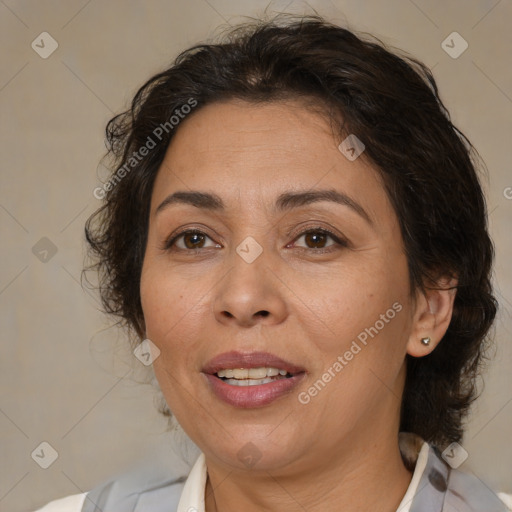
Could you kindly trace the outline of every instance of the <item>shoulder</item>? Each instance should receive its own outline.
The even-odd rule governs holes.
[[[102,510],[113,512],[141,512],[149,510],[153,512],[171,512],[177,509],[178,504],[186,477],[175,480],[171,480],[144,486],[129,487],[126,479],[121,478],[107,482],[85,493],[73,495],[50,502],[34,512],[95,512]]]
[[[124,477],[116,478],[89,491],[86,496],[81,512],[96,512],[100,510],[112,512],[145,512],[149,511],[156,512],[171,512],[177,509],[178,504],[186,477],[173,478],[147,479],[143,473],[138,480],[136,475],[131,474]]]
[[[82,493],[80,494],[72,495],[64,498],[53,501],[34,512],[80,512],[82,509],[84,501],[86,497],[86,493]]]
[[[438,448],[425,442],[420,443],[412,434],[402,434],[399,439],[402,455],[406,464],[415,467],[413,478],[416,484],[412,488],[414,495],[411,505],[406,509],[412,512],[422,512],[426,510],[433,510],[432,505],[435,504],[436,510],[450,510],[462,512],[512,512],[512,498],[510,494],[495,492],[471,471],[467,472],[449,463],[454,453],[444,456]]]
[[[507,506],[508,510],[512,511],[512,494],[500,493],[502,492],[496,494],[498,495],[498,496],[505,505]]]
[[[70,496],[51,502],[35,512],[96,512],[100,510],[111,512],[171,512],[176,510],[186,478],[186,475],[159,468],[155,470],[156,463],[153,467],[149,466],[138,467],[115,477],[105,482],[85,493]]]
[[[443,459],[439,451],[433,450],[435,457],[432,458],[436,461],[428,469],[426,476],[430,484],[438,491],[445,492],[444,505],[443,510],[472,511],[501,512],[512,511],[512,496],[509,494],[496,492],[492,489],[472,472],[468,472],[453,468]]]

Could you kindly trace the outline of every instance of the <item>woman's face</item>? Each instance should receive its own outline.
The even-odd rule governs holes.
[[[415,319],[415,308],[410,294],[408,268],[398,222],[378,174],[361,156],[351,162],[339,149],[326,121],[297,102],[280,102],[255,106],[238,100],[206,106],[181,122],[156,178],[152,197],[148,239],[141,280],[141,295],[147,336],[161,351],[153,367],[170,408],[186,432],[211,461],[229,468],[257,467],[278,472],[291,467],[307,469],[362,446],[373,446],[385,437],[396,436],[405,372],[404,360]]]

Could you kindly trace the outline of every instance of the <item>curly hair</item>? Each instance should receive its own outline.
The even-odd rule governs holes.
[[[407,355],[405,388],[402,400],[400,430],[417,434],[438,447],[462,439],[464,420],[478,392],[476,383],[489,343],[488,334],[498,307],[490,283],[494,247],[488,234],[486,204],[477,173],[478,155],[469,141],[453,124],[439,96],[437,85],[428,67],[413,58],[390,48],[374,37],[358,35],[316,16],[282,17],[241,24],[222,36],[221,41],[197,45],[181,53],[169,68],[148,80],[137,92],[129,109],[110,120],[106,129],[109,153],[114,162],[112,178],[94,194],[105,202],[87,221],[85,231],[94,263],[85,269],[98,271],[100,292],[105,311],[118,317],[119,323],[142,338],[145,330],[139,286],[147,236],[149,212],[153,184],[167,148],[185,114],[194,115],[202,106],[223,100],[240,99],[255,103],[300,98],[320,107],[340,135],[354,133],[367,146],[364,154],[380,174],[399,221],[408,263],[412,291],[433,287],[440,277],[455,277],[458,282],[452,320],[443,339],[430,355],[418,359]]]

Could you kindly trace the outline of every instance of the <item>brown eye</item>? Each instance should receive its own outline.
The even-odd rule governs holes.
[[[323,248],[328,238],[331,238],[327,234],[320,232],[309,232],[304,235],[304,239],[306,244],[309,248]]]
[[[295,244],[302,239],[304,240],[304,245],[299,244],[299,246],[304,247],[308,249],[323,249],[330,246],[335,245],[343,245],[335,236],[326,231],[316,229],[318,230],[310,230],[303,233],[296,239]],[[329,244],[329,240],[331,241]]]
[[[296,245],[299,240],[304,239],[304,245],[297,245],[300,248],[320,253],[330,251],[337,248],[348,246],[348,241],[339,238],[331,232],[321,228],[316,229],[310,229],[301,233],[295,240],[293,245]],[[330,239],[333,243],[328,243]]]
[[[170,250],[175,249],[184,251],[189,250],[193,250],[211,247],[220,247],[220,245],[213,242],[213,240],[203,232],[194,230],[188,230],[190,231],[185,231],[177,235],[165,244],[165,249]],[[206,245],[209,241],[211,245]]]
[[[187,249],[193,249],[202,247],[205,241],[205,235],[198,233],[187,233],[182,236],[184,244]]]

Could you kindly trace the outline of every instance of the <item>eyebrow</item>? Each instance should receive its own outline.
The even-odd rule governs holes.
[[[274,208],[275,212],[281,212],[288,211],[303,206],[322,201],[331,202],[347,206],[363,218],[371,225],[373,225],[371,218],[362,206],[354,200],[345,194],[333,189],[317,190],[293,192],[286,192],[279,195],[276,201]],[[159,213],[171,205],[178,204],[187,204],[198,208],[215,211],[220,211],[225,209],[225,204],[218,195],[211,193],[196,191],[177,191],[166,197],[155,210],[155,215]]]

